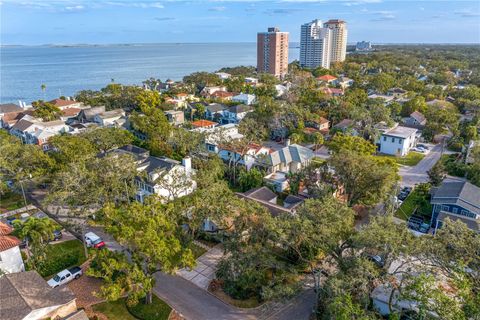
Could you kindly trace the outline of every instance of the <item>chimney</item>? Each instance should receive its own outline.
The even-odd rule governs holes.
[[[192,173],[191,172],[191,158],[187,156],[188,157],[183,158],[182,161],[182,166],[186,167],[185,168],[185,172],[188,174]]]
[[[287,138],[285,142],[286,147],[287,146],[290,146],[291,142],[290,138]]]

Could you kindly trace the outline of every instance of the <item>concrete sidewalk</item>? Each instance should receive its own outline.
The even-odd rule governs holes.
[[[184,268],[177,271],[177,275],[191,282],[202,289],[207,290],[210,283],[215,277],[215,273],[217,269],[217,266],[220,260],[223,256],[223,247],[219,244],[209,250],[204,254],[197,259],[197,264],[195,268],[191,270]]]

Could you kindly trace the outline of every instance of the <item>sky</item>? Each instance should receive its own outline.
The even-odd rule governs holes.
[[[313,20],[344,19],[348,24],[348,43],[365,40],[375,43],[480,43],[480,0],[465,1],[407,0],[402,1],[388,0],[280,0],[276,1],[256,0],[193,0],[187,1],[165,0],[30,0],[0,0],[0,41],[1,45],[12,44],[32,45],[49,44],[111,44],[116,43],[255,42],[257,32],[266,30],[270,26],[277,26],[283,31],[290,31],[290,41],[295,42],[299,41],[300,25]]]

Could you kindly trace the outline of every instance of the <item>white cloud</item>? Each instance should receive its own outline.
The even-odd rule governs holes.
[[[65,9],[67,11],[80,11],[85,9],[86,8],[82,5],[77,5],[73,6],[66,6]]]

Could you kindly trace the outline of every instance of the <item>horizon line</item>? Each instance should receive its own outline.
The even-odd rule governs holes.
[[[90,46],[124,46],[147,45],[170,44],[176,44],[178,45],[187,44],[249,44],[256,43],[256,41],[238,41],[234,42],[230,41],[224,42],[143,42],[135,43],[137,42],[115,43],[56,43],[34,44],[0,44],[0,47],[67,47]],[[472,42],[380,42],[376,43],[370,40],[373,46],[396,45],[471,45],[480,46],[480,43]],[[301,43],[298,41],[293,41],[288,43],[296,44]],[[346,45],[355,45],[357,42],[351,42]],[[367,40],[360,40],[363,41],[369,41]]]

